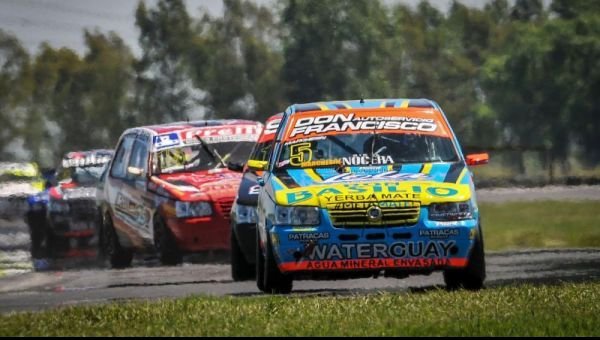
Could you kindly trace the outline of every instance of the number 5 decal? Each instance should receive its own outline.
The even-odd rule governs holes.
[[[312,156],[311,143],[301,143],[290,146],[290,164],[294,166],[301,166],[302,163],[312,161]]]

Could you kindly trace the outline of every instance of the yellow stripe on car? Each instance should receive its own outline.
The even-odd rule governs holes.
[[[428,163],[424,165],[422,172],[424,174],[429,174],[431,171],[433,164],[429,163]]]
[[[305,169],[305,173],[315,182],[317,183],[322,181],[322,180],[317,174],[314,169],[310,168],[309,169]]]

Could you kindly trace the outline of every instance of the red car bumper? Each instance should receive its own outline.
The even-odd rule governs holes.
[[[174,218],[167,219],[167,224],[175,237],[177,243],[180,250],[187,252],[198,252],[210,250],[230,250],[230,218],[218,215],[208,217],[182,219]]]

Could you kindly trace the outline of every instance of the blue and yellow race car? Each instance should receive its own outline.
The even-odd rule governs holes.
[[[388,99],[329,102],[292,105],[285,111],[269,161],[249,160],[248,167],[263,172],[257,210],[257,287],[266,293],[290,293],[294,279],[317,278],[335,279],[385,276],[402,278],[412,274],[427,274],[440,269],[449,288],[480,289],[485,279],[484,245],[470,166],[488,163],[488,154],[480,154],[464,156],[456,137],[439,105],[431,100],[419,99]]]

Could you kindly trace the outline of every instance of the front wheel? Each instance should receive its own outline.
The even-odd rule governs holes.
[[[255,267],[248,262],[245,257],[240,246],[234,231],[232,227],[230,240],[231,246],[230,257],[231,255],[231,271],[232,277],[234,281],[243,281],[252,280],[255,275]]]
[[[154,231],[154,239],[155,247],[158,253],[161,264],[171,266],[181,264],[183,261],[183,257],[177,245],[175,238],[161,217],[157,216],[155,220]]]
[[[289,294],[292,290],[293,284],[293,280],[291,276],[283,274],[279,269],[275,260],[271,243],[268,236],[265,245],[264,255],[259,245],[257,250],[257,282],[259,289],[268,294]],[[260,275],[258,270],[262,269],[262,275]],[[259,280],[259,277],[262,281],[262,289]],[[259,239],[257,236],[257,244]]]
[[[44,246],[46,239],[46,232],[47,228],[46,225],[45,216],[40,213],[33,212],[29,212],[26,216],[26,222],[29,228],[31,241],[31,255],[33,259],[43,258],[47,255],[46,253],[46,249]]]
[[[122,248],[113,225],[112,219],[108,214],[103,218],[102,231],[102,254],[107,258],[108,258],[112,268],[117,269],[125,268],[131,266],[133,256],[133,252],[129,249]]]
[[[468,261],[467,267],[457,270],[448,270],[444,271],[444,280],[448,289],[453,290],[462,288],[470,290],[479,290],[483,288],[486,275],[485,259],[483,239],[481,229],[479,226],[478,234],[476,239]]]
[[[255,268],[256,276],[256,281],[258,289],[263,292],[266,292],[264,284],[265,259],[260,246],[260,238],[258,229],[257,227],[256,234],[257,234],[256,241],[256,264]]]

